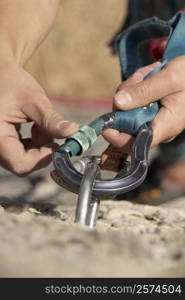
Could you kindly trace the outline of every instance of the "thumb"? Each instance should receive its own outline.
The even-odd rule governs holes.
[[[78,124],[72,121],[65,120],[62,115],[59,114],[54,108],[52,104],[48,98],[44,97],[45,98],[41,100],[36,102],[37,103],[32,102],[27,104],[24,108],[24,113],[40,127],[44,130],[47,135],[52,138],[64,138],[70,135],[71,135],[79,129],[79,128]]]
[[[173,73],[175,73],[169,63],[169,65],[156,74],[142,81],[132,85],[124,87],[126,88],[117,92],[114,99],[114,104],[117,109],[127,110],[144,106],[154,101],[156,101],[168,95],[169,94],[177,92],[181,90],[182,88],[181,80],[177,80]]]

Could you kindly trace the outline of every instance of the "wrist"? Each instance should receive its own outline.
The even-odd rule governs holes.
[[[8,37],[3,36],[2,31],[0,34],[0,45],[1,43],[0,52],[0,65],[4,64],[16,64],[19,66],[23,66],[24,64],[24,60],[22,59],[23,55],[23,50],[21,50],[21,48],[24,49],[23,45],[22,47],[19,46],[8,38]]]

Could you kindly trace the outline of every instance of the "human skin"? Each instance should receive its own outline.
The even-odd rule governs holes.
[[[144,77],[160,62],[145,67],[138,70],[128,79],[121,83],[115,95],[113,104],[114,109],[127,110],[145,106],[159,99],[162,106],[154,119],[151,123],[153,130],[153,136],[152,147],[157,145],[162,142],[166,142],[171,140],[185,129],[185,56],[181,56],[173,60],[166,65],[166,67],[156,74],[151,77],[143,81]],[[127,134],[118,132],[118,131],[112,129],[108,129],[103,134],[106,139],[116,147],[121,149],[124,152],[129,152],[134,138]]]
[[[24,66],[47,35],[53,25],[60,0],[0,0],[0,92],[0,165],[9,170],[17,175],[21,176],[50,164],[52,152],[57,146],[54,142],[54,138],[63,138],[73,133],[78,130],[78,124],[64,120],[62,116],[55,111],[44,90],[32,76],[24,70]],[[32,134],[31,139],[23,139],[20,135],[20,125],[33,121]]]

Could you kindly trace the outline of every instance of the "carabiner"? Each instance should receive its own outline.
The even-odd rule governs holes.
[[[99,166],[95,162],[91,161],[86,166],[85,172],[84,172],[82,180],[80,187],[79,193],[76,210],[75,223],[77,223],[89,226],[90,228],[94,228],[96,225],[96,221],[98,216],[98,212],[100,201],[99,199],[95,198],[92,194],[94,182],[95,179],[100,176],[100,170]]]
[[[131,166],[129,171],[122,170],[117,174],[115,178],[111,179],[96,179],[93,186],[92,191],[92,196],[103,199],[104,198],[108,199],[120,194],[128,192],[137,187],[142,183],[145,178],[147,174],[148,166],[148,153],[149,149],[152,139],[152,130],[150,125],[147,123],[140,127],[139,131],[136,137],[132,148],[131,157]],[[74,193],[79,194],[81,184],[83,179],[83,175],[75,169],[70,159],[70,155],[71,151],[69,151],[70,147],[65,144],[65,146],[61,146],[53,155],[53,163],[56,171],[52,174],[52,178],[60,185]]]

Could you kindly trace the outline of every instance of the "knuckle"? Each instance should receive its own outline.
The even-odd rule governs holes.
[[[168,96],[167,96],[163,99],[161,101],[162,105],[164,106],[169,110],[175,113],[176,112],[178,114],[183,110],[184,102],[181,96],[176,95],[178,94],[173,94]]]
[[[51,123],[52,121],[52,123],[55,122],[56,118],[57,120],[57,113],[51,109],[50,109],[46,110],[46,111],[44,115],[43,122],[43,127],[45,128],[49,128]]]
[[[31,91],[27,91],[24,93],[24,97],[22,97],[22,99],[24,102],[26,98],[27,101],[25,101],[33,105],[39,109],[40,109],[41,111],[44,106],[50,106],[48,105],[52,103],[51,102],[45,93],[41,91],[29,90]]]
[[[142,83],[138,85],[139,86],[135,88],[135,92],[136,94],[142,102],[144,102],[150,98],[150,87],[148,83],[145,82],[147,81],[143,81]]]

